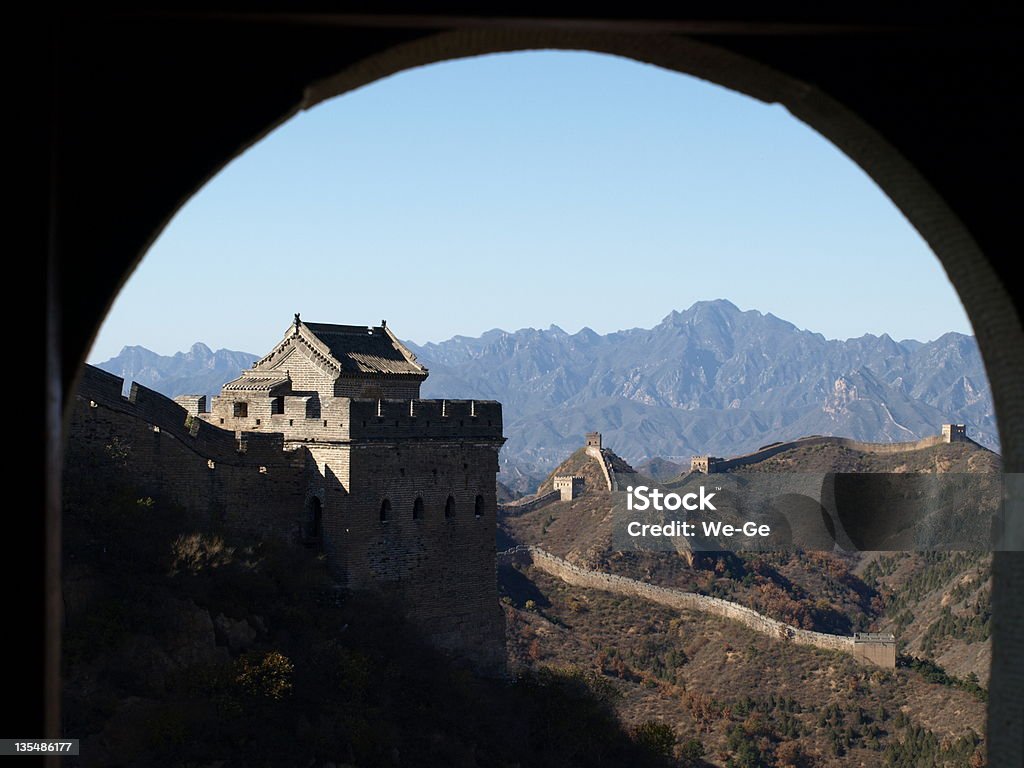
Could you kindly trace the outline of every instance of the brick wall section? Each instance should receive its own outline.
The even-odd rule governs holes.
[[[868,443],[847,438],[823,436],[807,437],[776,444],[748,454],[714,462],[711,472],[719,472],[738,467],[756,463],[793,448],[804,447],[822,444],[838,445],[865,453],[888,455],[924,449],[951,442],[947,436],[935,435],[917,441],[892,443]],[[954,439],[958,442],[975,442],[965,437]],[[695,461],[705,457],[694,457],[690,464],[692,469]]]
[[[307,458],[304,451],[283,451],[281,436],[258,435],[240,443],[233,434],[188,417],[186,410],[164,396],[133,383],[130,398],[121,397],[121,379],[93,368],[86,368],[68,429],[69,441],[102,449],[116,440],[126,450],[124,477],[144,494],[174,502],[218,526],[223,525],[257,537],[274,536],[293,539],[298,527],[305,494],[304,471]]]
[[[859,660],[877,665],[886,668],[895,668],[897,655],[896,640],[890,636],[890,638],[855,636],[855,643],[854,654]]]
[[[291,379],[293,389],[298,392],[317,392],[321,401],[325,401],[334,395],[334,382],[337,372],[327,358],[319,354],[302,343],[293,343],[293,334],[280,343],[276,349],[253,366],[271,372],[280,372],[287,371]]]
[[[500,512],[505,515],[514,516],[518,516],[555,502],[561,500],[561,491],[554,490],[540,496],[532,496],[510,502],[500,506]]]
[[[499,674],[504,671],[504,617],[499,604],[495,574],[496,484],[499,450],[503,442],[500,403],[475,401],[370,401],[331,397],[315,420],[296,413],[270,414],[267,393],[233,392],[215,400],[213,419],[225,418],[231,428],[261,418],[260,429],[232,431],[190,414],[182,406],[136,383],[129,398],[121,397],[122,379],[86,366],[68,439],[102,448],[116,439],[130,449],[125,474],[144,492],[167,499],[237,530],[260,536],[275,535],[294,541],[310,539],[315,497],[321,509],[322,543],[331,571],[346,587],[387,591],[402,600],[408,616],[434,645],[467,659],[481,672]],[[226,406],[248,396],[249,415],[234,420]],[[416,497],[424,501],[421,519],[412,519]],[[380,521],[383,500],[391,504],[387,522]],[[270,431],[283,421],[282,431]]]
[[[194,416],[207,412],[208,408],[208,398],[204,395],[180,395],[173,398],[174,402],[181,406],[190,414]]]
[[[593,445],[588,444],[585,449],[588,456],[592,457],[596,461],[600,468],[606,484],[606,491],[617,491],[617,485],[614,474],[614,470],[610,466],[603,453],[601,448]]]
[[[406,612],[434,645],[470,658],[479,669],[500,672],[504,664],[504,617],[499,604],[494,568],[495,556],[497,446],[490,441],[435,440],[354,443],[351,448],[349,493],[332,493],[328,487],[324,516],[324,547],[330,562],[344,583],[356,588],[375,586],[398,594],[406,605]],[[423,500],[421,518],[413,519],[417,497]],[[381,509],[386,499],[389,505],[386,523],[381,521]]]
[[[571,585],[602,590],[645,599],[679,610],[696,610],[737,621],[754,630],[778,639],[829,650],[849,653],[859,660],[895,668],[895,643],[856,641],[854,637],[834,635],[799,629],[770,618],[744,606],[721,599],[652,584],[617,575],[584,569],[534,546],[522,546],[498,555],[500,560],[507,561],[527,557],[537,567]],[[881,645],[892,646],[891,664],[888,657],[888,648],[882,650]]]

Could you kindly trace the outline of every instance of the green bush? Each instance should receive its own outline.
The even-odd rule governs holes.
[[[631,735],[634,741],[645,749],[656,755],[668,758],[673,756],[673,749],[677,740],[674,730],[667,724],[654,720],[647,720],[634,728]]]

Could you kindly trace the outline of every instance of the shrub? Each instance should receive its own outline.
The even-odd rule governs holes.
[[[265,654],[251,653],[242,656],[235,662],[235,682],[247,695],[257,698],[282,699],[290,693],[292,688],[291,676],[294,668],[290,660],[279,652],[273,651]]]
[[[702,743],[698,740],[694,738],[690,738],[681,745],[678,751],[678,756],[681,761],[683,766],[696,766],[700,764],[705,753],[705,749]]]
[[[676,739],[674,731],[669,725],[655,720],[647,720],[634,728],[631,735],[636,743],[654,754],[668,758],[672,757]]]
[[[177,536],[171,546],[171,574],[181,571],[196,574],[203,570],[215,568],[229,563],[233,560],[234,549],[225,546],[223,539],[216,536],[208,537],[198,533]]]

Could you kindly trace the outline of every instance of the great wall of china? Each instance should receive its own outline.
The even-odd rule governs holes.
[[[713,474],[760,462],[788,450],[825,444],[836,445],[865,453],[887,455],[923,450],[934,446],[956,442],[966,442],[982,447],[967,436],[965,424],[943,424],[940,434],[927,437],[916,441],[892,443],[869,443],[848,438],[829,436],[809,436],[763,446],[756,451],[727,459],[708,455],[692,456],[690,468],[691,473]],[[611,492],[620,490],[613,463],[609,458],[610,452],[602,447],[601,433],[593,432],[586,435],[585,452],[598,466],[604,481],[604,490]],[[542,495],[532,495],[499,505],[499,513],[507,515],[521,515],[560,500],[570,500],[579,494],[561,494],[556,491],[551,491]],[[555,483],[566,478],[555,476]]]
[[[715,473],[760,462],[790,449],[826,444],[836,445],[865,453],[887,455],[922,450],[942,444],[957,442],[975,443],[967,437],[965,424],[943,424],[941,433],[915,441],[888,443],[870,443],[842,437],[826,436],[811,436],[770,444],[750,453],[726,459],[707,455],[694,456],[691,460],[691,472]]]
[[[520,545],[497,555],[498,562],[510,563],[528,561],[541,570],[573,586],[601,590],[644,599],[678,610],[694,610],[737,621],[751,629],[779,640],[850,654],[858,661],[892,669],[896,666],[896,643],[895,636],[859,633],[852,636],[835,635],[800,629],[770,618],[747,607],[722,599],[653,584],[618,575],[583,568],[532,545]]]

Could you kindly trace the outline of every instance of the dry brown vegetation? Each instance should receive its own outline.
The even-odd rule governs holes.
[[[631,729],[653,721],[671,726],[676,737],[675,752],[679,764],[699,764],[683,755],[683,745],[697,738],[706,749],[703,760],[720,765],[983,765],[984,698],[989,656],[989,556],[967,553],[864,553],[812,552],[704,554],[615,551],[612,545],[611,496],[589,484],[583,497],[500,520],[502,544],[530,543],[585,567],[732,600],[799,627],[842,634],[858,631],[896,631],[901,643],[901,666],[894,673],[866,668],[839,654],[793,646],[763,637],[726,620],[694,613],[678,613],[640,600],[572,587],[533,568],[502,568],[512,660],[523,667],[570,664],[589,669],[615,682],[623,694],[617,711]],[[869,454],[830,444],[793,449],[736,472],[999,472],[999,457],[968,442],[891,455]],[[585,473],[588,458],[579,450],[554,473]]]
[[[747,752],[752,743],[761,757],[750,765],[776,765],[802,754],[813,765],[884,765],[887,747],[895,749],[915,726],[933,734],[940,741],[966,740],[949,764],[966,766],[984,724],[984,703],[969,693],[927,681],[920,672],[902,668],[893,672],[862,666],[845,655],[787,644],[761,635],[727,620],[692,612],[676,612],[638,599],[572,587],[530,566],[521,569],[501,568],[505,590],[510,658],[515,665],[528,668],[570,665],[597,673],[612,681],[622,696],[615,707],[626,725],[633,728],[653,719],[672,727],[678,749],[694,738],[706,748],[705,759],[720,765]]]

